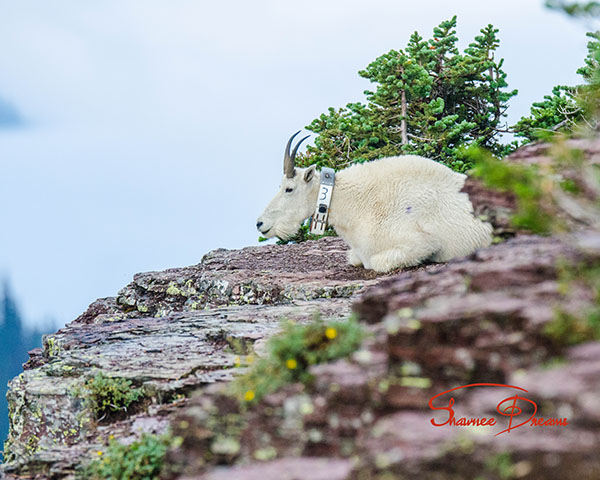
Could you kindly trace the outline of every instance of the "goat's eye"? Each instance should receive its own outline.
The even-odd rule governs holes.
[[[289,193],[293,192],[293,188],[286,188],[285,192],[288,193]]]

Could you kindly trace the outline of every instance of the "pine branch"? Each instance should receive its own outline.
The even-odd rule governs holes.
[[[435,140],[421,137],[410,133],[407,133],[407,136],[424,142],[430,142]]]

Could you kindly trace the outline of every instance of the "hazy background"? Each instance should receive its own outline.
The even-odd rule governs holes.
[[[460,1],[307,0],[300,2],[254,0],[211,2],[177,0],[31,1],[0,0],[0,276],[9,280],[24,320],[32,324],[51,319],[58,325],[74,319],[94,298],[113,295],[138,272],[198,263],[205,252],[218,247],[233,248],[256,244],[255,220],[280,183],[283,149],[288,137],[330,107],[361,99],[369,83],[356,74],[373,59],[393,48],[403,48],[415,29],[428,39],[434,26],[457,13],[461,49],[467,45],[484,25],[492,22],[498,29],[510,88],[520,89],[509,110],[509,123],[513,123],[556,84],[579,83],[575,70],[584,62],[586,40],[583,26],[544,8],[541,0]]]

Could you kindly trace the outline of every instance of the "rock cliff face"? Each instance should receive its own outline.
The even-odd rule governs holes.
[[[368,479],[372,478],[491,479],[517,478],[530,479],[600,478],[600,342],[588,342],[573,347],[552,332],[558,328],[578,330],[575,323],[557,324],[557,318],[594,309],[597,292],[577,275],[579,266],[600,262],[600,234],[588,231],[561,237],[515,236],[507,221],[515,199],[487,190],[471,179],[464,189],[470,193],[476,212],[493,221],[497,235],[510,239],[444,265],[430,265],[382,276],[346,264],[344,242],[333,237],[297,245],[252,247],[234,251],[218,250],[206,255],[198,266],[140,274],[115,297],[95,301],[85,313],[55,334],[45,337],[43,350],[33,351],[23,373],[11,382],[9,394],[11,429],[1,474],[9,478],[75,478],[80,468],[105,451],[110,439],[129,444],[144,433],[161,434],[168,431],[180,440],[168,450],[162,475],[166,478],[243,479]],[[264,351],[264,341],[277,332],[282,317],[308,323],[317,312],[323,318],[345,319],[354,312],[370,333],[359,350],[349,358],[312,367],[313,380],[308,386],[291,383],[251,407],[238,404],[223,388],[239,371],[237,355]],[[131,388],[142,388],[145,396],[120,413],[97,417],[79,393],[97,372],[131,381]],[[496,426],[433,426],[448,420],[449,410],[429,408],[430,398],[454,387],[475,383],[495,383],[514,387],[470,387],[437,398],[431,406],[447,408],[453,395],[455,419],[482,417],[496,420]],[[511,400],[520,407],[537,405],[536,419],[558,419],[562,424],[514,427],[530,415],[509,418]],[[501,415],[496,407],[509,397]],[[535,155],[543,159],[544,151],[534,147]],[[511,425],[512,431],[495,435]]]
[[[600,237],[584,235],[563,241],[526,235],[478,252],[466,259],[385,278],[356,299],[352,307],[371,328],[373,335],[352,358],[312,368],[315,379],[310,387],[291,385],[244,413],[225,399],[220,388],[212,388],[192,397],[173,423],[174,432],[184,438],[181,446],[169,454],[170,463],[177,473],[205,479],[288,478],[312,478],[299,473],[286,477],[286,471],[305,472],[317,467],[324,478],[346,479],[361,478],[527,478],[531,479],[600,478],[600,469],[597,391],[600,387],[600,344],[592,342],[569,349],[546,334],[545,327],[553,320],[557,306],[581,309],[591,298],[585,288],[565,294],[560,288],[558,263],[569,261],[587,261],[600,255],[600,249],[583,256],[574,244],[600,245]],[[567,419],[568,426],[525,426],[495,437],[510,424],[495,409],[500,400],[514,396],[510,388],[482,387],[456,392],[456,419],[478,417],[496,418],[497,427],[433,427],[431,419],[441,424],[448,419],[448,411],[433,412],[428,406],[430,398],[449,389],[473,383],[494,383],[519,386],[529,392],[517,392],[538,404],[538,417]],[[233,458],[218,459],[200,452],[210,452],[213,436],[205,431],[207,418],[229,418],[244,415],[243,431],[231,435],[236,447]],[[240,465],[215,470],[213,464],[222,462]],[[448,406],[449,394],[436,402],[435,406]],[[278,458],[257,464],[264,456]],[[525,420],[522,415],[513,421],[513,426]]]
[[[202,386],[231,379],[235,360],[241,350],[249,350],[277,331],[280,319],[285,318],[308,322],[315,313],[327,318],[343,318],[350,314],[351,298],[376,281],[372,272],[350,266],[345,263],[346,246],[339,239],[329,238],[300,245],[252,247],[236,251],[217,250],[206,255],[198,266],[136,275],[132,283],[120,291],[116,297],[101,299],[93,303],[86,312],[55,334],[44,337],[44,348],[33,351],[23,373],[11,382],[9,394],[11,430],[5,449],[6,461],[4,471],[27,475],[63,476],[71,474],[86,456],[100,449],[109,436],[130,438],[142,432],[161,433],[167,428],[170,416],[186,402],[185,395]],[[95,421],[89,409],[76,393],[84,381],[98,371],[110,376],[128,379],[145,391],[150,401],[144,410],[109,424]]]

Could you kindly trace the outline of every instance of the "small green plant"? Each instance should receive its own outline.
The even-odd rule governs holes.
[[[97,419],[102,419],[108,415],[120,412],[127,411],[131,404],[139,400],[143,395],[142,389],[132,387],[132,382],[126,379],[109,377],[100,372],[90,379],[80,388],[75,391],[75,395],[84,397],[89,406]]]
[[[320,319],[306,325],[302,325],[291,322],[284,323],[282,332],[268,341],[268,355],[253,362],[246,374],[236,379],[231,386],[233,394],[241,401],[248,403],[256,402],[265,395],[274,391],[286,384],[294,382],[300,382],[307,383],[311,378],[309,367],[316,364],[323,363],[347,356],[358,349],[364,336],[364,331],[356,319],[351,318],[345,321],[325,322]]]
[[[572,345],[592,340],[596,340],[600,338],[600,317],[597,310],[588,314],[580,315],[575,315],[562,311],[556,311],[554,319],[545,326],[544,333],[560,344],[565,345]]]
[[[290,243],[300,243],[304,242],[308,240],[317,240],[324,237],[333,236],[337,236],[337,234],[332,227],[328,227],[323,235],[316,235],[310,233],[310,227],[309,222],[302,225],[296,234],[286,240],[278,239],[276,243],[279,245],[284,245]],[[258,240],[259,242],[263,242],[268,240],[267,238],[260,236]]]
[[[513,192],[517,198],[517,210],[512,218],[512,223],[517,227],[526,229],[536,233],[549,233],[553,226],[557,225],[556,217],[551,214],[549,188],[552,188],[552,184],[534,168],[528,166],[509,163],[501,161],[495,158],[488,152],[476,147],[472,147],[464,151],[475,164],[473,175],[482,179],[486,186],[502,191]]]
[[[140,439],[128,445],[121,444],[115,439],[110,440],[108,447],[104,450],[98,450],[96,454],[97,458],[91,463],[83,473],[83,477],[89,479],[138,480],[151,480],[159,477],[167,450],[173,441],[170,435],[154,435],[144,434]]]
[[[561,309],[557,309],[553,320],[546,325],[544,333],[561,345],[572,345],[587,341],[600,339],[600,266],[595,261],[590,264],[584,262],[576,264],[567,264],[560,266],[559,283],[562,293],[567,294],[574,288],[579,288],[590,292],[593,297],[593,301],[590,306],[579,312],[568,312]]]
[[[510,453],[506,452],[495,455],[488,458],[486,462],[486,466],[489,471],[495,473],[502,479],[509,479],[514,478],[514,473],[513,475],[514,467],[513,462]]]

